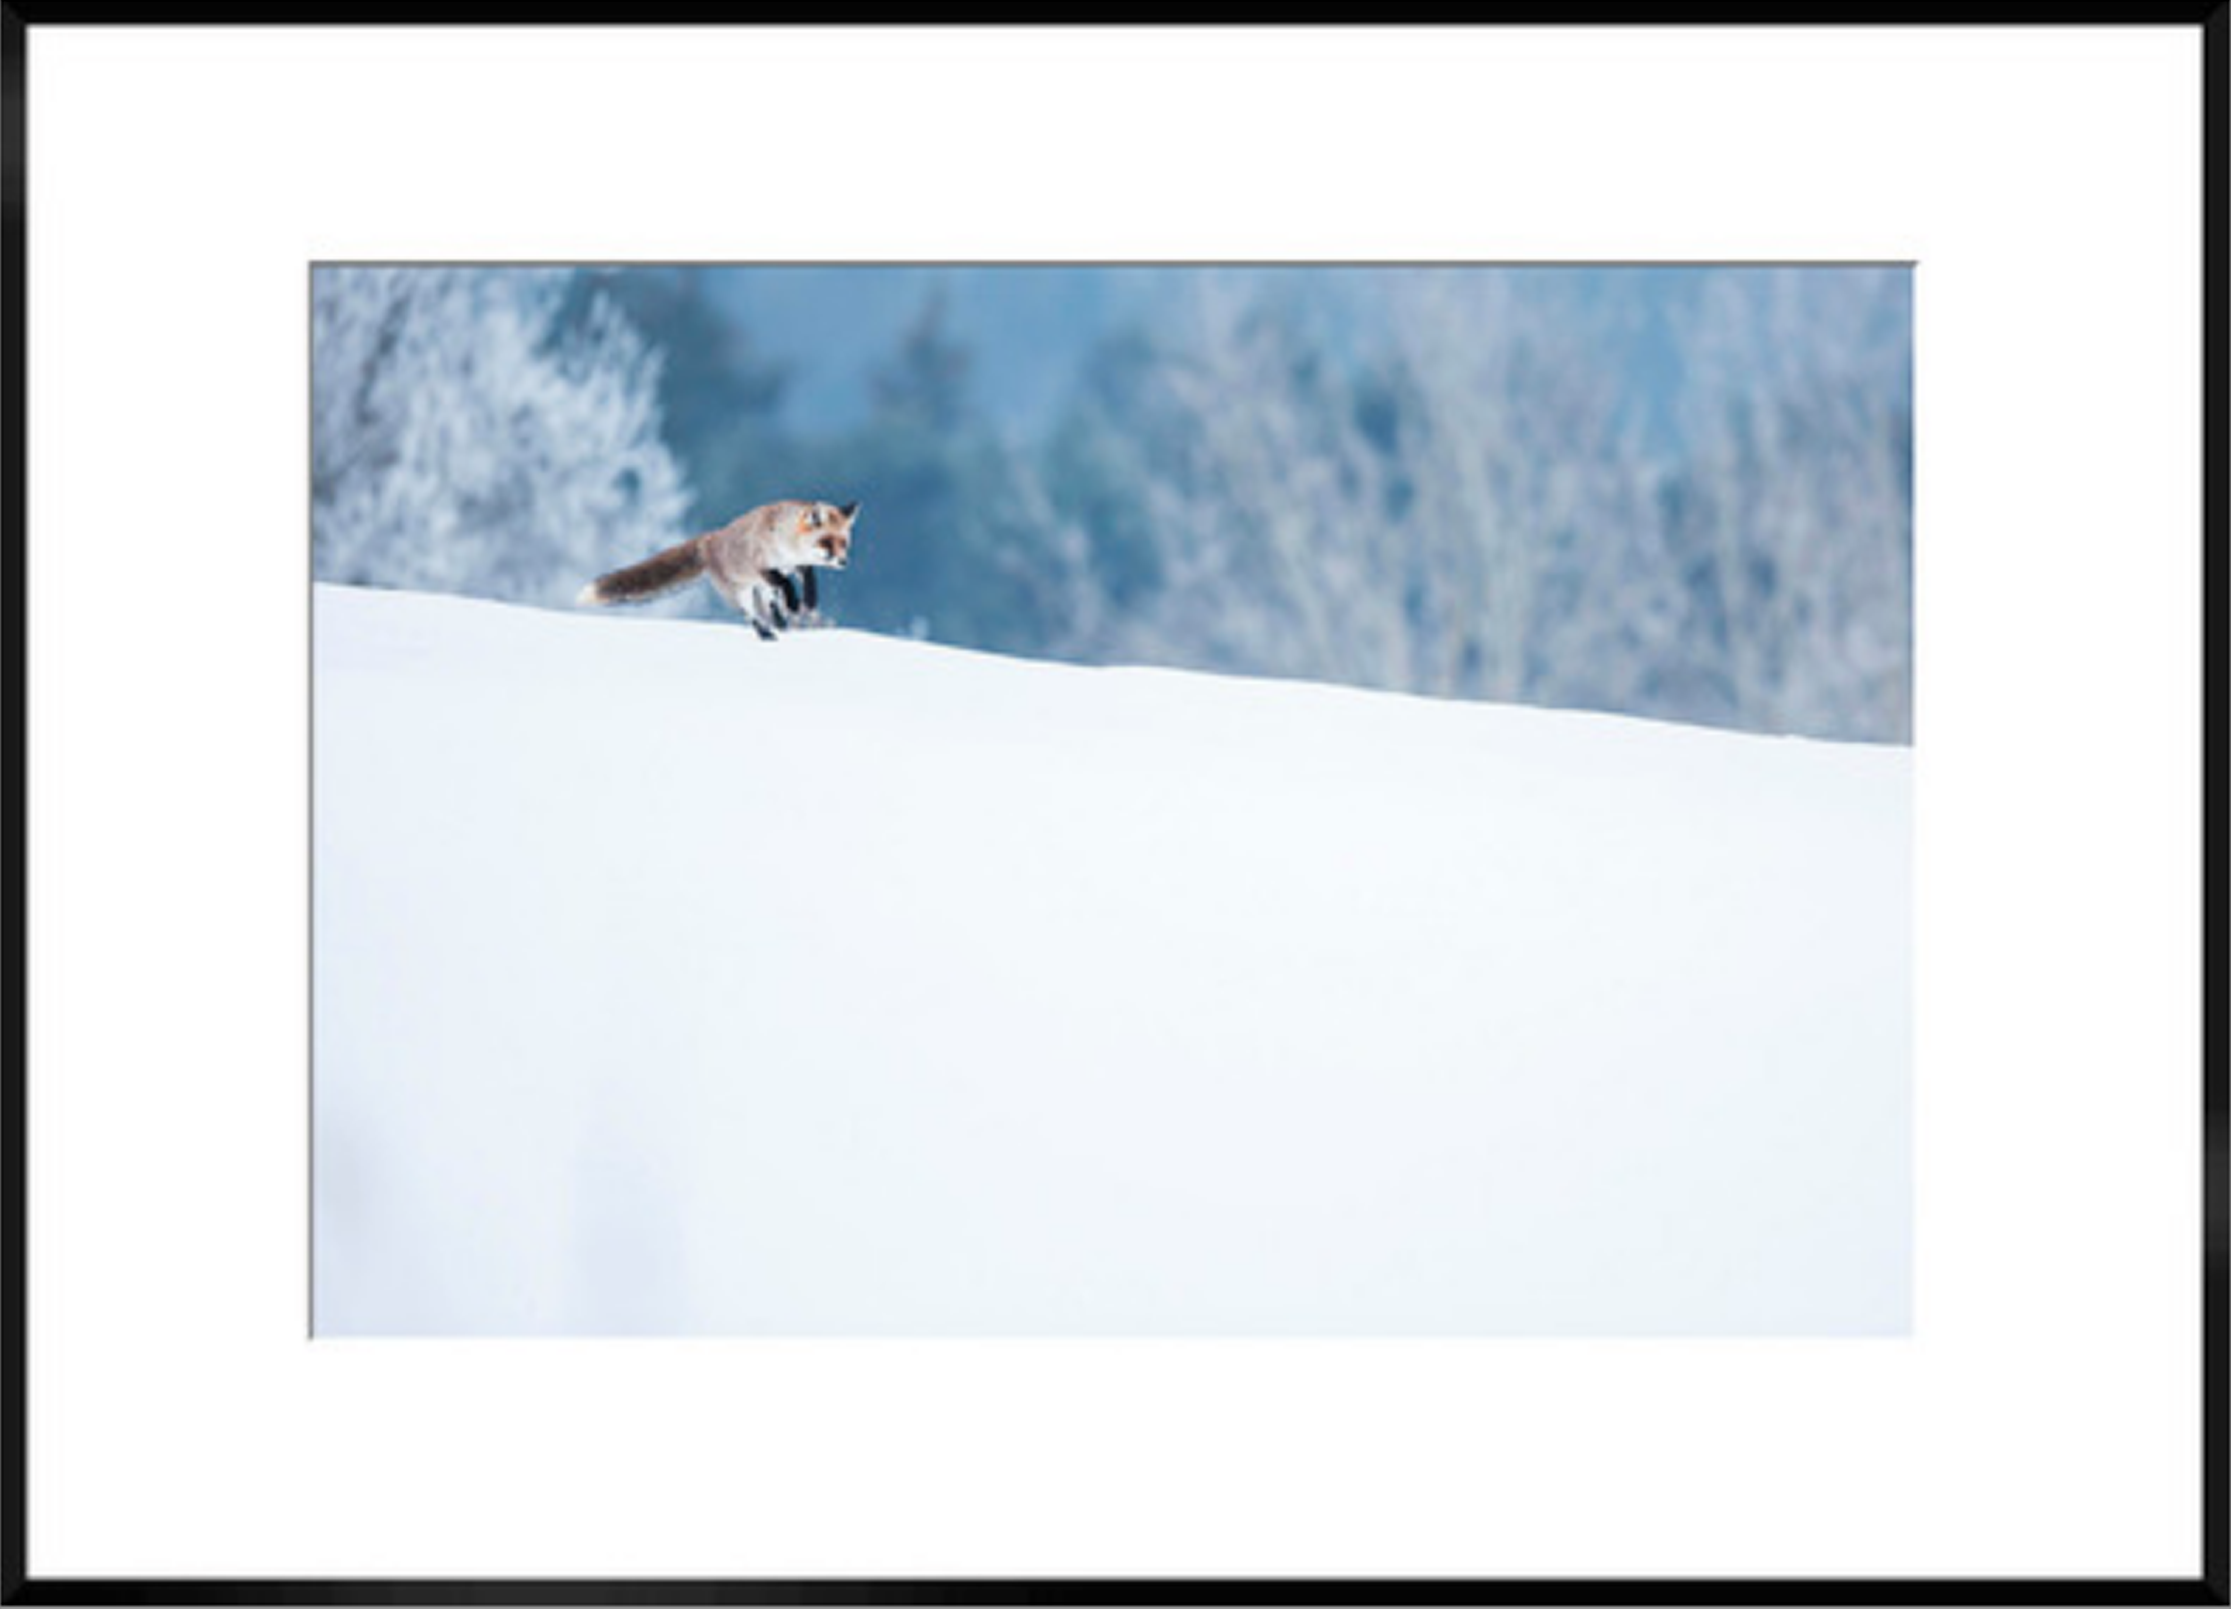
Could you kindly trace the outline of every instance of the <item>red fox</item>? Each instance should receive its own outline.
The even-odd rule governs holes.
[[[703,574],[732,606],[744,614],[763,640],[817,606],[815,567],[845,568],[858,503],[838,505],[786,499],[755,508],[725,525],[594,580],[576,598],[580,606],[642,601],[674,591]],[[792,573],[803,579],[802,593]]]

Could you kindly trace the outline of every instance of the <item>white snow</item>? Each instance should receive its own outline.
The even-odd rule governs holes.
[[[738,626],[318,586],[314,608],[314,1301],[318,1334],[1902,1334],[1910,1320],[1910,752],[1245,678],[1040,664],[831,629],[764,644]]]

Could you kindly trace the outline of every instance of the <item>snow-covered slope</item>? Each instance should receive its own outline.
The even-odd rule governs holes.
[[[315,1316],[318,1333],[1883,1333],[1907,1327],[1909,1264],[1909,753],[1282,682],[1012,660],[833,630],[762,644],[738,627],[319,586],[315,603]]]

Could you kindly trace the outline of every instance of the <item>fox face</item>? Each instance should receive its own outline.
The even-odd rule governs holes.
[[[857,502],[839,506],[816,502],[804,505],[799,512],[795,540],[803,554],[800,563],[836,569],[844,569],[848,562],[851,528],[860,506]]]

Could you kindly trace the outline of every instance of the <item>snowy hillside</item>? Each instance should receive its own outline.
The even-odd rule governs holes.
[[[318,1333],[1899,1333],[1909,1321],[1909,752],[1179,672],[1071,668],[830,630],[763,645],[741,627],[319,586],[315,602],[315,1320]]]

